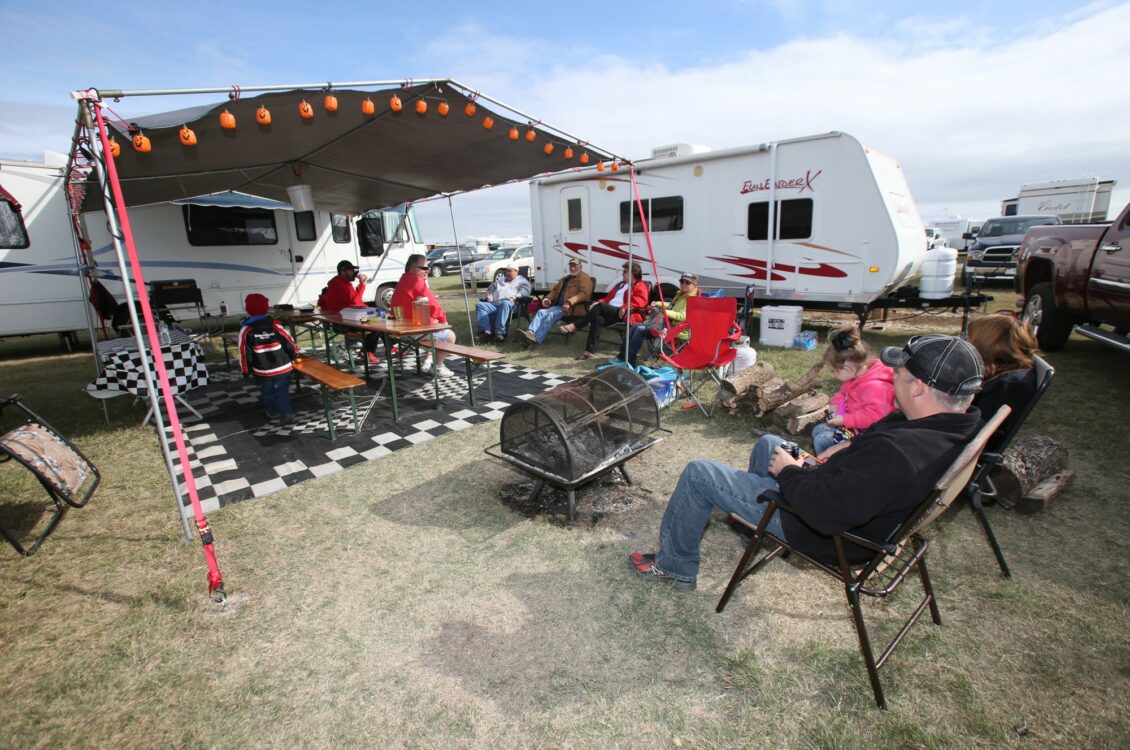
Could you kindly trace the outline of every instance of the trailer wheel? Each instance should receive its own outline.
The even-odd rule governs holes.
[[[1072,322],[1069,316],[1056,307],[1051,282],[1043,282],[1033,286],[1025,302],[1020,318],[1030,325],[1041,349],[1045,351],[1055,351],[1062,348],[1070,335],[1072,328]]]
[[[382,307],[387,309],[391,308],[392,297],[395,290],[395,285],[384,285],[380,287],[379,286],[375,299],[377,306]]]

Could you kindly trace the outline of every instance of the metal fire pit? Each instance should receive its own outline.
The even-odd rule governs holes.
[[[534,502],[547,483],[565,491],[568,497],[569,520],[573,522],[575,513],[575,489],[616,468],[630,485],[632,481],[623,463],[672,433],[659,427],[659,408],[649,385],[633,369],[612,367],[558,386],[507,408],[501,420],[500,441],[484,450],[487,454],[505,461],[537,481],[529,502]]]

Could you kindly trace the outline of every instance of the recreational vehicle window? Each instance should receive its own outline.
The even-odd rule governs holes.
[[[265,209],[184,205],[182,209],[187,236],[190,245],[199,246],[260,245],[277,244],[278,239],[273,211]]]
[[[666,197],[643,200],[644,206],[648,213],[648,228],[650,232],[682,231],[684,222],[684,202],[681,196]],[[626,234],[633,232],[638,233],[644,231],[639,211],[639,205],[635,200],[620,202],[620,232]],[[629,219],[629,205],[632,209]]]
[[[361,255],[366,257],[382,255],[384,251],[385,237],[383,219],[379,212],[368,212],[357,220],[358,241]]]
[[[582,202],[580,198],[575,198],[567,200],[567,210],[568,232],[575,232],[583,230],[582,209]]]
[[[807,197],[803,199],[790,199],[777,202],[778,222],[778,231],[773,239],[797,240],[810,238],[812,233],[813,201]],[[749,203],[747,236],[749,240],[768,240],[769,206],[768,201]]]
[[[14,199],[9,201],[7,193],[0,187],[0,249],[22,249],[30,247],[29,240],[21,213],[15,208]]]
[[[338,244],[348,244],[351,240],[351,233],[348,215],[342,214],[331,213],[330,217],[333,241]]]
[[[313,241],[317,239],[317,232],[315,218],[315,213],[312,211],[294,211],[294,219],[296,234],[296,238],[301,241]]]

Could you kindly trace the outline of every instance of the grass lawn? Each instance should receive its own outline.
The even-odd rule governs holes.
[[[111,400],[112,426],[104,423],[101,404],[79,391],[93,376],[90,354],[58,355],[53,337],[0,343],[0,395],[17,392],[78,443],[103,472],[104,483],[87,509],[72,511],[38,554],[28,560],[0,552],[0,642],[3,646],[0,716],[9,747],[70,746],[661,747],[1130,747],[1130,651],[1125,634],[1130,586],[1126,502],[1130,475],[1121,429],[1130,421],[1121,372],[1126,356],[1079,337],[1049,357],[1059,376],[1027,427],[1067,443],[1077,475],[1074,486],[1041,515],[1023,516],[992,507],[989,512],[1014,573],[1003,580],[972,513],[962,507],[933,528],[930,561],[944,624],[916,626],[882,672],[891,711],[876,710],[840,589],[806,567],[779,560],[745,583],[721,616],[713,609],[739,555],[739,545],[720,518],[706,530],[698,592],[684,594],[633,579],[623,560],[631,549],[653,549],[662,509],[686,460],[709,457],[744,466],[760,421],[669,407],[662,416],[673,437],[631,462],[639,499],[630,511],[571,527],[556,518],[522,516],[499,499],[519,477],[481,451],[499,438],[497,422],[453,434],[261,499],[229,506],[210,517],[230,599],[222,611],[208,601],[200,545],[185,546],[167,475],[153,436],[124,398]],[[511,349],[514,361],[572,376],[591,371],[592,364],[572,361],[582,342],[554,338],[534,356]],[[874,347],[898,343],[924,327],[956,332],[957,317],[915,316],[867,333]],[[794,376],[818,359],[819,353],[759,349],[759,358]],[[890,602],[870,607],[882,635],[912,603],[912,588]],[[0,472],[0,511],[25,480],[5,465]],[[451,299],[448,309],[465,343],[468,324]],[[433,285],[452,293],[459,282],[444,278]]]

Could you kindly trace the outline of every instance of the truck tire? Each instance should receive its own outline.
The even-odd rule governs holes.
[[[442,276],[444,272],[442,267],[437,262],[431,266],[430,270],[430,274],[433,278],[437,278]]]
[[[1041,349],[1045,351],[1057,351],[1064,346],[1072,330],[1072,322],[1069,316],[1056,308],[1051,282],[1043,282],[1033,286],[1025,302],[1020,318],[1030,325]]]

